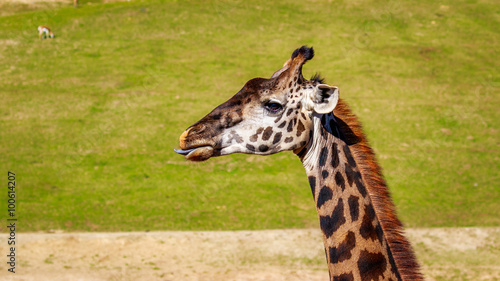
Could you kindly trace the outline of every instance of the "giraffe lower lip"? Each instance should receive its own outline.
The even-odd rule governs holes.
[[[186,155],[195,150],[199,148],[193,148],[191,149],[184,150],[182,149],[174,149],[175,152],[182,155]]]
[[[195,161],[204,161],[208,159],[214,155],[214,150],[212,146],[200,146],[202,147],[198,147],[184,150],[185,149],[175,149],[173,150],[177,153],[185,156],[186,160]]]
[[[212,146],[201,146],[195,148],[189,149],[183,150],[185,149],[175,149],[173,150],[177,153],[185,156],[186,160],[195,161],[204,161],[208,159],[214,155],[214,150]]]

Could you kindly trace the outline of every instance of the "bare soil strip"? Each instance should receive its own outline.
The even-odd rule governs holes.
[[[323,247],[319,230],[314,229],[295,230],[184,232],[78,233],[17,233],[16,252],[17,257],[16,274],[8,273],[6,262],[0,262],[0,280],[328,280]],[[407,231],[408,236],[413,244],[428,280],[500,280],[500,228],[439,228],[435,229],[411,229]],[[7,234],[0,234],[0,260],[6,260],[7,246]]]

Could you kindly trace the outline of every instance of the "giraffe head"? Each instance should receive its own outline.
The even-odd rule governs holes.
[[[313,124],[312,119],[313,114],[323,114],[331,112],[336,106],[338,99],[338,88],[321,83],[321,79],[317,76],[307,81],[302,74],[302,66],[315,55],[313,49],[304,46],[294,51],[290,59],[286,61],[283,67],[272,75],[270,79],[256,78],[248,81],[240,91],[227,101],[217,107],[207,115],[184,131],[179,140],[181,149],[175,149],[177,153],[186,155],[186,159],[193,161],[204,161],[211,157],[239,153],[266,155],[288,150],[298,151],[307,145],[311,137]]]

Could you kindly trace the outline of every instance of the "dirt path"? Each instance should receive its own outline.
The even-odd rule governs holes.
[[[201,232],[69,233],[40,234],[17,233],[17,257],[16,274],[8,273],[6,261],[0,262],[0,280],[328,280],[321,238],[319,230],[284,230]],[[416,251],[428,280],[500,280],[500,228],[454,228],[450,229],[415,229],[406,231]],[[6,260],[7,248],[7,235],[0,234],[0,260]]]

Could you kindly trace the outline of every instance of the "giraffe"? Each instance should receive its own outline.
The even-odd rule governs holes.
[[[302,66],[315,55],[313,48],[303,46],[295,51],[282,68],[274,73],[269,79],[257,78],[248,81],[239,92],[183,132],[179,139],[180,149],[174,150],[190,161],[204,161],[212,157],[238,153],[268,155],[283,151],[293,151],[303,163],[314,199],[322,233],[330,280],[424,280],[410,244],[403,235],[403,227],[397,216],[379,166],[356,117],[339,95],[338,88],[324,83],[323,78],[316,74],[309,81],[302,76]]]

